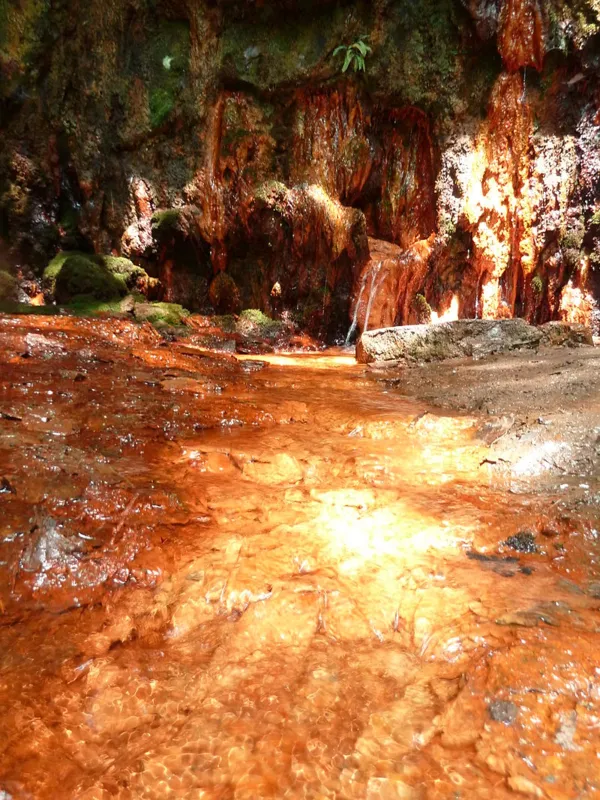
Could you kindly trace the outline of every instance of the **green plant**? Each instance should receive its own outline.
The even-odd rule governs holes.
[[[416,293],[413,301],[415,310],[416,310],[419,323],[423,324],[431,321],[432,310],[430,305],[423,294]]]
[[[360,37],[359,39],[350,45],[341,45],[336,48],[333,53],[333,58],[339,54],[344,53],[345,55],[341,71],[344,73],[352,66],[355,72],[366,72],[365,60],[367,55],[373,51],[363,40],[364,37]]]
[[[537,275],[533,277],[531,284],[533,293],[538,297],[542,294],[543,288],[543,280]]]

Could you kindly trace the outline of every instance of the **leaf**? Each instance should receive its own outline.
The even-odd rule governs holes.
[[[361,56],[363,56],[363,58],[366,54],[367,56],[368,48],[366,44],[360,40],[356,42],[351,46],[360,52]]]
[[[341,52],[346,50],[347,49],[346,46],[342,45],[340,45],[333,51],[333,55],[334,57],[340,53]]]
[[[353,54],[352,50],[348,49],[346,55],[344,63],[342,68],[342,72],[345,73],[350,65],[350,64],[355,57],[354,52]]]

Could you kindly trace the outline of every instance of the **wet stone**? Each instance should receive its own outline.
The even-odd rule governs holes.
[[[519,552],[532,554],[538,552],[538,548],[535,542],[535,537],[533,533],[529,531],[522,531],[515,535],[509,537],[505,540],[504,544],[514,550]]]
[[[518,710],[516,705],[510,701],[493,700],[488,707],[488,712],[491,719],[502,724],[509,726],[513,724],[517,718]]]
[[[600,581],[596,582],[591,582],[588,586],[588,593],[592,598],[600,599]]]
[[[53,567],[67,564],[75,553],[83,548],[80,542],[72,541],[57,531],[56,522],[50,518],[44,518],[39,526],[34,527],[32,533],[33,538],[28,544],[21,560],[21,568],[27,572],[47,571]]]
[[[16,494],[16,490],[7,478],[3,477],[0,481],[0,494],[7,494],[9,493]]]

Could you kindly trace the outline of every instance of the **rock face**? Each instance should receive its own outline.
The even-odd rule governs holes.
[[[539,327],[543,337],[542,344],[549,346],[577,346],[584,345],[593,346],[594,342],[592,332],[590,328],[578,323],[568,323],[557,321],[551,321]]]
[[[356,359],[362,363],[393,361],[438,361],[466,356],[480,358],[496,353],[506,352],[518,349],[537,347],[542,340],[542,332],[520,319],[505,320],[462,320],[430,325],[416,325],[375,330],[363,333],[356,347]]]
[[[149,0],[109,0],[108,5],[71,0],[59,3],[0,2],[0,251],[0,268],[34,281],[59,250],[126,256],[161,283],[162,299],[200,309],[210,306],[209,288],[218,272],[230,273],[243,305],[290,316],[322,337],[337,338],[355,321],[358,329],[450,318],[505,318],[519,315],[538,325],[552,319],[600,326],[600,62],[597,45],[600,21],[598,0],[398,0],[345,4],[299,0],[252,2],[248,0],[179,0],[158,4]],[[372,51],[366,58],[367,80],[342,70],[343,58],[333,52],[364,34]],[[368,316],[364,298],[378,263],[382,265]]]

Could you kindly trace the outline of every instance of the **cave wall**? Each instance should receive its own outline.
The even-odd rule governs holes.
[[[77,0],[0,0],[0,234],[4,261],[25,276],[37,276],[59,248],[125,254],[162,280],[165,297],[200,309],[211,302],[210,285],[222,271],[235,281],[234,297],[222,301],[278,314],[288,310],[300,324],[329,339],[341,336],[354,318],[359,328],[457,316],[524,316],[533,321],[562,318],[596,323],[600,268],[600,4],[597,0],[385,0],[362,2],[295,0],[109,0],[100,4]],[[334,49],[363,35],[370,45],[365,74],[343,73]]]

